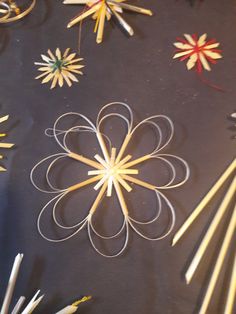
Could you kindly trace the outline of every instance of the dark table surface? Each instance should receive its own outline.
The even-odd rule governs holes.
[[[46,296],[36,313],[53,313],[82,295],[93,295],[93,300],[80,308],[80,313],[112,314],[161,314],[165,313],[186,314],[194,313],[200,304],[220,241],[220,232],[208,250],[207,256],[190,286],[184,283],[183,273],[205,228],[221,199],[226,187],[222,189],[180,243],[175,247],[171,248],[171,236],[160,242],[146,241],[132,232],[127,250],[123,255],[115,259],[107,259],[98,255],[91,246],[85,230],[69,241],[57,244],[47,242],[37,233],[36,220],[41,207],[49,200],[49,196],[34,189],[29,180],[29,173],[34,164],[49,154],[60,152],[58,145],[44,134],[44,130],[52,125],[56,118],[64,112],[73,111],[83,113],[94,121],[101,106],[112,101],[124,101],[134,109],[136,122],[155,114],[166,114],[174,121],[176,130],[174,139],[166,151],[185,157],[191,167],[191,178],[184,186],[166,193],[175,206],[177,217],[176,230],[235,156],[235,141],[229,128],[232,124],[226,117],[235,110],[236,56],[236,2],[232,0],[223,1],[207,0],[192,7],[185,0],[139,1],[134,2],[152,9],[155,15],[151,17],[126,13],[125,17],[135,29],[135,37],[128,39],[116,28],[107,23],[105,27],[104,44],[96,45],[92,21],[88,20],[82,24],[81,52],[86,66],[79,84],[50,91],[48,85],[42,85],[36,80],[37,70],[33,63],[40,60],[40,54],[56,47],[78,49],[78,26],[67,31],[66,23],[81,10],[80,6],[64,6],[60,0],[40,0],[31,14],[21,22],[0,28],[0,115],[10,114],[10,119],[6,126],[8,133],[8,140],[17,144],[13,150],[6,152],[7,157],[2,163],[8,170],[0,175],[0,296],[2,300],[14,258],[19,251],[25,254],[13,302],[22,294],[30,298],[39,287]],[[223,58],[205,76],[211,81],[225,88],[226,92],[221,93],[204,85],[193,71],[187,71],[184,63],[172,60],[174,39],[184,33],[196,33],[201,34],[206,33],[221,43]],[[221,313],[225,298],[225,290],[232,260],[232,253],[224,267],[225,276],[221,276],[208,313]],[[79,207],[75,208],[70,219],[77,219],[76,210],[86,210],[92,195],[87,190]],[[144,209],[136,194],[133,205],[140,214]],[[108,226],[113,227],[119,211],[114,211]],[[43,221],[47,232],[52,230],[50,219]],[[147,169],[147,174],[155,173],[158,181],[158,169]],[[228,222],[224,220],[222,224],[222,231]],[[87,140],[86,151],[91,147]]]

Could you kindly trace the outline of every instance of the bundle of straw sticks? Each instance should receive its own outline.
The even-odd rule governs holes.
[[[227,180],[231,180],[231,183],[205,234],[185,274],[185,279],[187,284],[191,284],[190,283],[197,270],[199,265],[206,253],[207,249],[223,218],[229,211],[230,215],[230,220],[220,246],[219,252],[214,265],[203,299],[201,306],[198,312],[200,314],[204,314],[208,313],[208,309],[221,272],[224,263],[231,244],[236,233],[236,157],[203,198],[175,235],[172,242],[173,247],[183,236],[191,226],[196,219],[201,213],[221,187]],[[236,293],[236,253],[234,249],[232,259],[233,262],[229,282],[226,292],[226,300],[224,306],[224,314],[233,314]]]
[[[2,306],[0,314],[10,314],[8,313],[15,314],[31,314],[38,306],[43,299],[44,295],[40,295],[40,289],[35,293],[32,299],[28,302],[26,306],[24,306],[26,299],[23,295],[20,297],[12,310],[10,312],[10,308],[13,295],[20,267],[23,258],[23,254],[18,254],[15,258],[10,276]],[[84,297],[70,305],[67,306],[55,314],[71,314],[76,312],[78,308],[79,304],[86,301],[91,299],[91,296],[84,296]]]

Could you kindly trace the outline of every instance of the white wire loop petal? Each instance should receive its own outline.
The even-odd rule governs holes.
[[[153,241],[162,240],[170,234],[174,227],[176,219],[175,209],[171,203],[163,193],[162,190],[176,188],[182,186],[188,179],[190,175],[189,167],[186,161],[182,158],[172,154],[167,154],[162,152],[170,142],[174,135],[174,125],[170,118],[164,115],[155,115],[145,119],[133,127],[133,113],[130,107],[126,104],[122,102],[112,102],[102,107],[98,114],[95,127],[92,121],[82,114],[74,112],[66,113],[58,117],[52,128],[46,129],[45,134],[56,141],[59,147],[63,149],[62,153],[53,154],[43,159],[36,164],[31,171],[30,175],[30,179],[34,187],[41,192],[52,194],[56,194],[40,211],[37,222],[38,233],[45,239],[51,242],[63,242],[73,237],[83,229],[87,228],[88,237],[93,248],[101,255],[109,258],[116,257],[122,254],[128,245],[129,235],[129,227],[144,239]],[[60,212],[59,207],[63,199],[69,196],[77,190],[91,184],[98,193],[89,210],[87,215],[78,221],[70,225],[60,222]],[[95,228],[93,220],[95,211],[102,205],[102,201],[107,193],[107,197],[111,197],[113,193],[117,194],[123,220],[118,230],[113,235],[104,235]],[[155,193],[155,196],[157,201],[154,216],[147,220],[141,221],[131,216],[123,193],[123,189],[130,192],[136,185],[141,186]],[[88,179],[65,188],[56,187],[52,182],[53,171],[59,161],[63,159],[70,161],[72,159],[88,165],[92,168],[88,173]],[[153,150],[149,153],[136,159],[132,159],[133,156],[125,154],[129,142],[133,140],[134,135],[144,124],[154,128],[157,142]],[[155,159],[161,162],[167,168],[169,175],[169,179],[163,185],[157,186],[141,180],[134,176],[139,173],[138,166],[141,163],[147,162],[152,159]],[[101,155],[97,154],[92,158],[81,155],[77,146],[78,153],[73,152],[69,147],[68,140],[71,134],[79,134],[83,132],[88,132],[94,135],[100,148]],[[127,126],[127,133],[119,150],[116,149],[108,136],[101,131],[102,123],[113,117],[117,117],[123,120]],[[42,218],[46,210],[50,210],[52,216],[52,220],[57,227],[63,230],[71,231],[72,233],[61,238],[55,239],[48,237],[42,230]],[[170,218],[168,224],[162,234],[151,238],[142,231],[137,226],[144,227],[157,221],[163,212],[167,212]],[[103,252],[99,249],[95,243],[95,237],[101,240],[108,241],[113,239],[117,239],[124,234],[123,243],[118,251],[110,255]],[[45,163],[49,164],[46,169],[45,177],[48,188],[47,190],[36,183],[35,176],[36,178],[35,170]],[[82,119],[83,123],[66,129],[60,127],[62,120],[69,117]],[[127,111],[126,115],[122,114],[116,111],[123,108]],[[163,134],[162,124],[164,123],[167,134]],[[178,171],[175,165],[179,165],[178,169],[181,169],[181,176],[178,176]]]

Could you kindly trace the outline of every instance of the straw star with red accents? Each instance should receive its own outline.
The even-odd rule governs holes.
[[[199,37],[195,34],[194,35],[184,34],[184,38],[177,38],[178,42],[175,42],[174,45],[177,49],[173,59],[180,58],[180,62],[188,59],[187,64],[187,69],[189,70],[195,67],[197,72],[200,73],[204,70],[211,71],[210,64],[214,64],[218,61],[215,60],[222,58],[221,50],[217,49],[219,47],[219,43],[214,39],[207,41],[207,34],[204,34]]]

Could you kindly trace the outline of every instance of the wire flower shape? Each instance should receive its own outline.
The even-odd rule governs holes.
[[[84,4],[86,5],[84,10],[70,21],[67,26],[69,28],[76,24],[80,22],[92,14],[92,18],[96,21],[94,31],[97,35],[96,42],[100,44],[103,40],[104,27],[106,18],[108,21],[111,19],[123,30],[130,36],[133,36],[134,32],[133,28],[125,21],[121,15],[123,12],[125,10],[146,15],[152,16],[152,11],[147,9],[125,3],[126,0],[81,0],[64,0],[63,4]]]
[[[177,52],[172,59],[180,58],[180,61],[185,61],[183,60],[189,59],[186,65],[188,70],[189,70],[195,67],[197,72],[200,73],[204,70],[210,71],[211,69],[209,63],[215,64],[217,59],[223,58],[220,54],[222,50],[216,49],[219,45],[214,39],[206,42],[207,34],[202,34],[199,38],[195,35],[184,34],[185,39],[183,38],[176,38],[180,41],[173,44],[177,48]]]
[[[8,149],[13,147],[14,145],[15,144],[3,142],[0,142],[0,148]],[[7,116],[0,117],[0,123],[2,123],[8,120],[9,119],[9,115],[5,115]],[[6,133],[0,133],[0,138],[4,138],[6,135]],[[6,171],[6,168],[5,168],[1,166],[0,167],[0,172],[5,171]],[[0,159],[2,159],[5,157],[2,155],[0,155]]]
[[[93,247],[100,255],[107,257],[115,257],[121,254],[127,246],[129,237],[129,226],[140,236],[148,240],[160,240],[165,238],[172,230],[175,224],[175,211],[173,205],[162,192],[162,190],[175,188],[183,185],[189,177],[189,168],[187,163],[181,158],[175,155],[163,153],[161,152],[170,142],[174,134],[174,126],[172,121],[165,115],[156,115],[145,119],[133,127],[133,112],[127,104],[123,103],[111,103],[102,107],[97,117],[96,125],[85,116],[79,113],[65,113],[56,120],[52,129],[47,129],[46,134],[51,131],[54,138],[58,144],[65,152],[51,155],[43,159],[33,167],[30,176],[32,184],[41,192],[58,194],[44,206],[39,214],[37,224],[39,232],[44,239],[53,242],[62,242],[72,237],[87,226],[88,236]],[[59,222],[57,216],[57,207],[64,197],[81,188],[91,184],[95,184],[94,190],[99,191],[88,212],[84,218],[79,222],[71,226],[66,225]],[[94,215],[104,196],[111,197],[114,189],[122,212],[123,218],[122,226],[118,232],[111,236],[105,236],[100,234],[96,229],[93,222]],[[140,221],[131,217],[123,191],[131,192],[132,188],[130,183],[141,187],[153,192],[157,200],[157,206],[155,216],[148,221]],[[93,168],[87,172],[89,178],[85,180],[70,186],[63,189],[54,186],[50,176],[52,169],[58,161],[65,158],[68,160],[76,160]],[[153,151],[133,160],[131,155],[124,154],[128,145],[142,126],[153,127],[157,135],[157,145]],[[96,154],[94,160],[81,155],[72,151],[68,146],[68,135],[82,132],[90,132],[95,135],[103,156]],[[166,184],[156,186],[152,184],[135,177],[140,171],[133,167],[154,159],[159,161],[169,168],[170,176]],[[104,123],[109,119],[115,117],[124,121],[127,126],[127,132],[119,149],[112,146],[111,141],[101,130]],[[65,230],[73,230],[72,234],[60,239],[51,239],[42,232],[41,227],[41,220],[43,215],[50,205],[52,208],[52,217],[55,224],[59,227]],[[170,216],[170,222],[166,229],[160,236],[154,237],[147,236],[136,226],[145,226],[157,221],[163,208],[167,208]],[[118,252],[111,255],[107,255],[97,248],[94,241],[94,236],[107,240],[117,238],[121,233],[125,234],[125,239],[122,247]],[[46,189],[41,187],[35,183],[35,170],[44,163],[52,160],[46,170],[46,181],[50,189]],[[69,116],[75,118],[81,118],[86,124],[72,126],[65,130],[61,130],[59,126],[63,119]],[[181,178],[177,177],[176,165],[173,163],[178,163],[184,170]],[[165,137],[161,128],[163,122],[169,130],[169,135]],[[126,111],[126,116],[114,110],[115,107]],[[62,139],[58,138],[62,135]]]
[[[71,48],[67,48],[63,55],[59,48],[56,48],[55,55],[48,49],[48,56],[42,54],[41,56],[44,62],[44,63],[39,62],[35,62],[35,65],[39,65],[38,71],[44,72],[34,79],[42,79],[42,84],[52,81],[51,89],[55,88],[57,84],[62,87],[65,81],[70,88],[73,82],[78,82],[77,77],[73,73],[81,75],[84,74],[79,70],[85,66],[78,63],[84,59],[82,58],[75,58],[77,53],[69,53]]]

